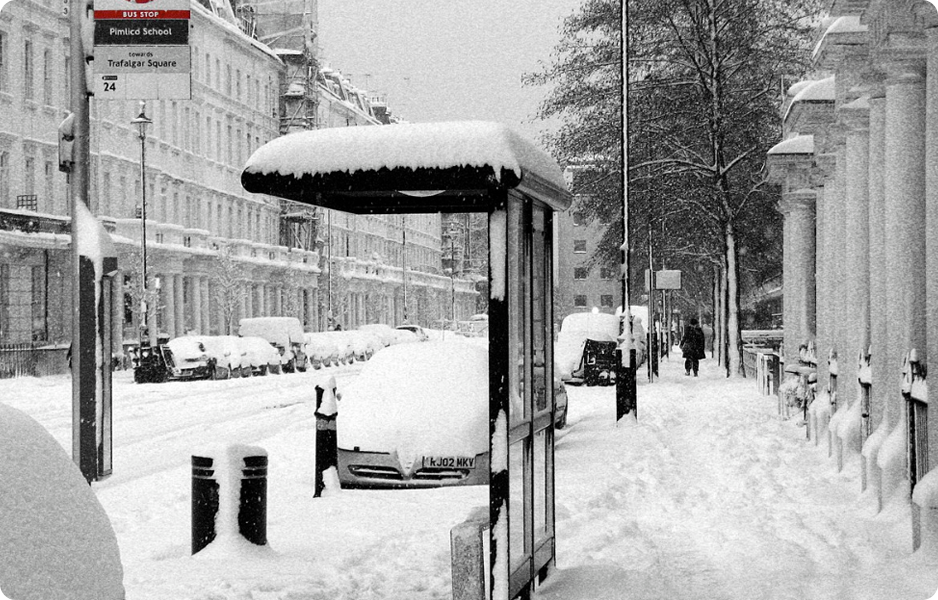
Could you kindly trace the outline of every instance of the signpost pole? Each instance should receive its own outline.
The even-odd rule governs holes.
[[[72,58],[70,75],[71,111],[74,116],[74,162],[69,175],[69,201],[71,221],[72,276],[72,331],[71,354],[72,386],[72,457],[89,483],[97,478],[96,406],[97,368],[95,357],[96,333],[96,305],[93,286],[88,290],[82,277],[82,258],[79,253],[79,240],[81,233],[77,218],[79,207],[87,207],[89,195],[89,174],[90,132],[89,101],[86,78],[86,53],[83,21],[88,18],[86,0],[70,0],[70,53]]]

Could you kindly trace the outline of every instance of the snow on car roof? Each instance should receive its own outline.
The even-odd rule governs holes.
[[[358,378],[342,390],[337,428],[339,447],[349,449],[357,446],[363,451],[398,452],[399,456],[417,457],[426,454],[444,456],[472,456],[488,450],[489,417],[488,374],[488,352],[484,346],[453,341],[428,341],[420,343],[394,345],[381,351],[366,364]]]
[[[471,203],[467,190],[489,190],[501,187],[515,187],[528,178],[552,188],[545,199],[560,211],[568,207],[571,199],[560,167],[546,152],[501,124],[481,121],[406,124],[385,126],[328,128],[294,133],[275,138],[257,150],[249,159],[242,174],[242,184],[248,191],[273,194],[306,202],[326,205],[330,201],[319,194],[343,194],[348,205],[343,209],[355,212],[362,210],[362,205],[347,197],[350,193],[372,192],[368,205],[376,212],[374,192],[383,192],[397,199],[384,207],[389,213],[404,200],[428,207],[437,205],[441,200],[435,196],[441,190],[458,191],[463,203]],[[414,199],[414,191],[423,196]]]

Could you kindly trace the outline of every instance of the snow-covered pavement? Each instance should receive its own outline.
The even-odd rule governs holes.
[[[624,598],[682,600],[791,599],[926,600],[938,590],[938,553],[911,553],[911,528],[908,507],[894,506],[875,516],[869,498],[860,495],[859,462],[850,462],[839,475],[824,446],[805,442],[805,431],[796,420],[778,420],[775,399],[758,395],[753,380],[726,380],[712,360],[702,361],[700,378],[684,377],[682,361],[675,357],[661,365],[661,379],[638,387],[639,419],[613,426],[614,408],[610,390],[598,388],[571,391],[571,427],[557,445],[557,506],[558,569],[537,595],[540,600]]]
[[[839,474],[824,449],[805,442],[803,426],[776,418],[776,400],[759,396],[752,380],[725,380],[711,360],[702,361],[701,378],[685,377],[678,358],[662,364],[662,379],[639,387],[639,420],[614,424],[614,388],[569,387],[569,427],[557,435],[557,569],[537,593],[537,600],[665,599],[927,600],[938,590],[938,551],[912,554],[909,508],[895,505],[874,516],[869,499],[859,495],[859,466],[853,461]],[[112,521],[121,549],[127,600],[450,599],[449,529],[487,499],[487,488],[387,491],[343,490],[313,499],[314,386],[326,371],[240,380],[134,385],[126,372],[116,374],[114,406],[114,476],[93,487]],[[209,442],[251,443],[265,448],[270,456],[267,548],[214,544],[195,557],[190,556],[190,455]],[[0,380],[0,399],[38,419],[66,449],[70,449],[70,383],[67,377]],[[332,368],[340,388],[354,376],[356,367]]]

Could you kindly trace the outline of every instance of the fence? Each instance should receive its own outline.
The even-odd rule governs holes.
[[[65,373],[68,371],[68,345],[51,345],[47,343],[21,343],[19,344],[0,344],[0,379],[27,376],[41,376]]]
[[[779,371],[779,357],[773,349],[748,345],[743,347],[743,365],[746,377],[756,379],[759,390],[762,395],[770,395],[777,394],[780,382]]]

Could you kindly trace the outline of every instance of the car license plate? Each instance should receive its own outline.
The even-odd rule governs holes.
[[[475,457],[423,457],[423,468],[455,468],[472,469],[475,465]]]

